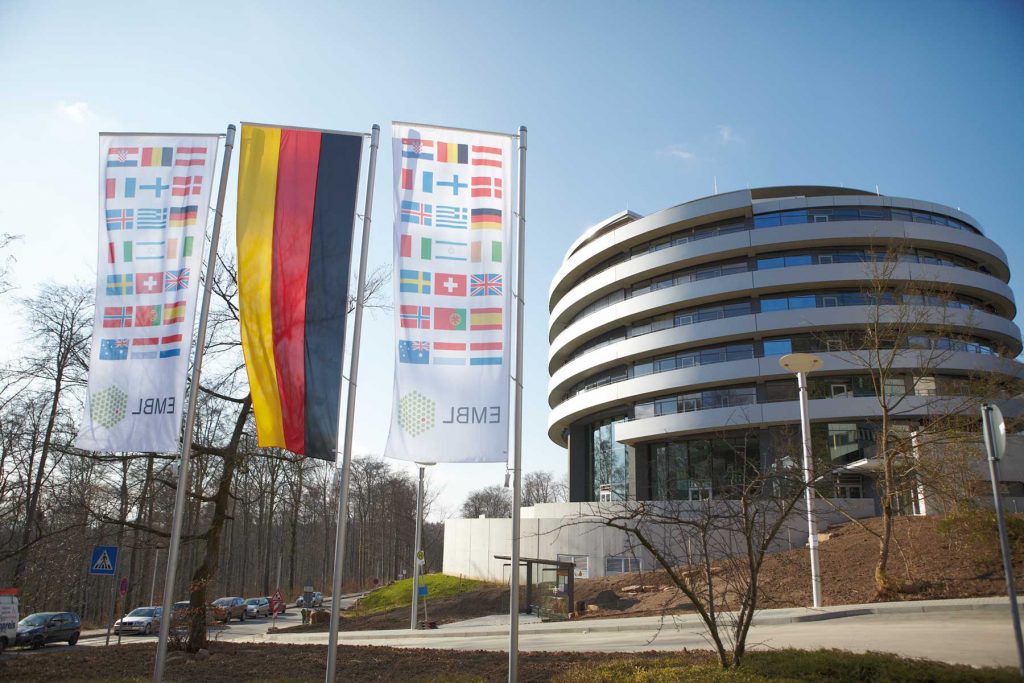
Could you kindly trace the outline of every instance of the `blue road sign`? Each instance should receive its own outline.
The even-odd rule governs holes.
[[[118,547],[114,546],[95,546],[93,550],[89,573],[96,575],[115,575],[117,565]]]
[[[428,594],[428,588],[426,585],[422,585],[418,587],[418,592],[419,596],[427,596]]]

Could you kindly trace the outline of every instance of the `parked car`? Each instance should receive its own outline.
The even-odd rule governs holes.
[[[158,606],[138,607],[114,623],[113,630],[115,634],[134,634],[150,635],[159,631],[162,612],[162,607]]]
[[[81,624],[78,615],[70,612],[44,612],[30,615],[18,622],[15,644],[35,648],[51,642],[66,642],[72,646],[76,644],[80,636]]]
[[[222,597],[211,603],[210,610],[215,620],[226,622],[233,618],[237,618],[240,621],[244,621],[246,617],[246,601],[239,597]]]
[[[311,603],[308,607],[314,608],[321,607],[323,603],[322,593],[318,591],[313,593]],[[307,607],[304,603],[304,596],[300,596],[296,602],[296,607],[300,608]]]
[[[248,617],[267,617],[271,616],[271,604],[269,598],[265,597],[251,598],[246,600],[246,612]]]

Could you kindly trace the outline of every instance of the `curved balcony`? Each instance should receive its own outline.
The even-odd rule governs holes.
[[[638,401],[665,394],[682,387],[689,391],[697,391],[708,388],[766,380],[791,378],[792,374],[780,368],[778,355],[689,367],[631,378],[582,392],[561,403],[553,405],[549,417],[548,436],[555,442],[565,445],[561,434],[572,423],[588,415],[620,406],[629,406]],[[942,355],[941,367],[944,372],[988,372],[1016,376],[1022,368],[1015,361],[1001,357],[965,352],[951,352]],[[814,373],[817,378],[831,373],[863,372],[866,366],[848,353],[821,353],[822,368]],[[927,364],[927,352],[903,351],[892,367],[911,371]],[[712,412],[727,409],[712,409],[698,412]],[[756,404],[742,409],[772,404]]]

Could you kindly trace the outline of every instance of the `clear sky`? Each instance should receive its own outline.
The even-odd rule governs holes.
[[[1024,5],[1020,2],[495,2],[101,2],[0,2],[0,230],[25,235],[13,249],[18,296],[44,280],[93,282],[95,277],[97,130],[217,132],[241,120],[358,131],[381,123],[384,140],[378,171],[370,265],[388,263],[391,253],[390,122],[394,120],[513,132],[520,125],[529,126],[524,469],[566,471],[566,453],[546,438],[546,291],[567,247],[587,227],[627,207],[644,214],[712,193],[757,186],[805,183],[844,185],[954,205],[975,216],[1009,255],[1015,293],[1024,272],[1020,200],[1024,166]],[[360,455],[382,452],[388,426],[394,338],[390,316],[367,318],[355,441]],[[430,476],[449,512],[456,510],[469,490],[502,481],[504,465],[439,465]],[[9,296],[0,301],[0,338],[7,358],[18,353]],[[226,208],[227,239],[233,240],[234,191]]]

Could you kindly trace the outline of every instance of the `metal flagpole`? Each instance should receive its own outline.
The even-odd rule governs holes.
[[[521,125],[519,129],[518,200],[517,273],[516,287],[517,310],[516,319],[515,412],[513,477],[512,532],[510,600],[510,634],[508,683],[516,683],[518,676],[518,647],[520,528],[522,445],[522,422],[523,352],[525,245],[525,209],[526,203],[525,180],[527,140],[527,128]]]
[[[424,488],[425,464],[417,463],[419,470],[419,477],[417,493],[416,519],[415,532],[411,612],[410,619],[410,629],[414,630],[417,628],[419,592],[420,558]]]
[[[368,254],[377,152],[379,142],[380,126],[374,123],[371,134],[369,168],[363,218],[361,252],[359,267],[349,381],[340,484],[338,498],[336,532],[332,586],[332,601],[326,679],[329,683],[335,681],[338,638],[340,623],[340,601],[342,581],[342,565],[345,549],[352,444],[354,428],[355,406],[360,348],[363,305]]]
[[[173,597],[189,469],[189,461],[199,388],[200,378],[215,267],[229,171],[236,129],[233,124],[227,127],[225,149],[222,165],[218,196],[206,272],[206,277],[198,332],[195,349],[186,420],[179,465],[174,511],[167,555],[164,588],[162,599],[162,613],[153,679],[155,683],[162,683],[166,661],[168,636],[172,619]]]

